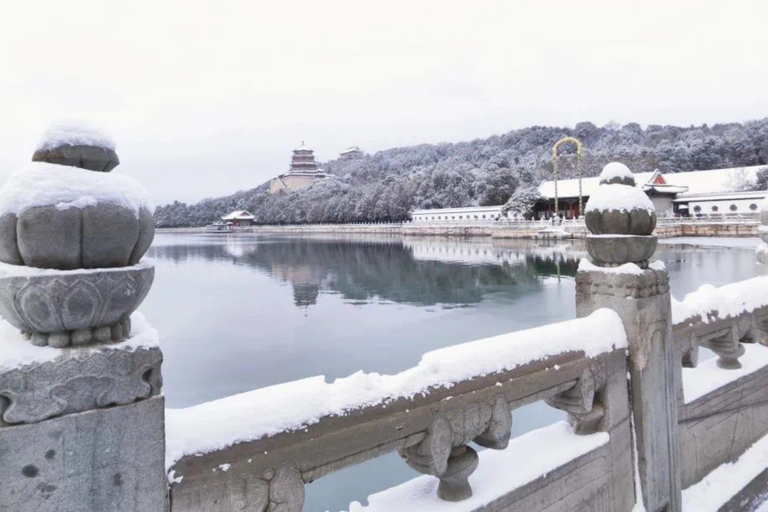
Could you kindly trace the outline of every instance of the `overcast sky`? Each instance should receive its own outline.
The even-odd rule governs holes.
[[[251,188],[288,169],[290,151],[304,140],[325,161],[352,144],[370,152],[396,146],[480,138],[535,124],[571,126],[586,119],[600,125],[610,121],[690,125],[762,118],[768,115],[768,0],[587,0],[579,2],[531,0],[479,1],[305,1],[129,1],[29,0],[4,4],[0,33],[0,179],[30,157],[42,132],[55,119],[83,119],[107,129],[116,141],[122,165],[116,169],[142,181],[160,205],[176,198],[189,202]]]

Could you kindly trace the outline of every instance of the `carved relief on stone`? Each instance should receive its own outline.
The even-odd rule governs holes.
[[[476,451],[466,445],[473,441],[482,446],[494,449],[504,449],[508,444],[511,434],[512,418],[508,403],[503,395],[499,395],[496,399],[490,402],[473,403],[461,409],[452,409],[436,413],[425,438],[419,444],[398,451],[409,466],[422,473],[440,477],[440,484],[438,490],[439,497],[447,501],[460,501],[471,496],[472,492],[467,479],[477,469],[478,459]]]
[[[736,320],[737,335],[742,343],[758,343],[764,345],[768,345],[768,316],[761,313],[744,314]]]
[[[50,275],[24,276],[8,276],[0,278],[0,315],[15,327],[28,334],[35,345],[50,345],[57,348],[88,343],[92,341],[104,342],[121,340],[129,336],[130,328],[129,316],[147,296],[154,278],[154,267],[147,265],[137,265],[132,267],[111,271]]]
[[[74,351],[71,356],[38,365],[23,367],[0,374],[0,396],[6,400],[0,400],[0,426],[38,422],[52,417],[116,405],[124,405],[159,394],[162,386],[161,366],[162,354],[158,348],[141,348],[134,350],[104,350],[81,354]]]
[[[599,295],[623,298],[630,297],[638,299],[653,297],[664,294],[669,292],[669,280],[666,271],[647,269],[641,276],[620,274],[611,274],[599,271],[579,271],[576,276],[576,288],[578,294]]]
[[[233,468],[226,472],[218,472],[218,478],[209,479],[204,483],[197,483],[193,488],[185,488],[181,495],[176,494],[176,485],[171,490],[172,502],[182,510],[203,510],[207,512],[241,511],[246,512],[302,512],[305,495],[303,479],[299,470],[292,466],[282,466],[276,469],[268,468],[259,473],[243,471]]]
[[[591,434],[601,430],[600,426],[605,414],[605,408],[595,400],[598,393],[604,388],[606,381],[604,366],[596,361],[583,372],[574,386],[565,391],[545,400],[549,406],[568,412],[569,423],[573,426],[575,434],[584,435]]]

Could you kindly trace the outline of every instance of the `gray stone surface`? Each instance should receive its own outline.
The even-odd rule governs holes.
[[[677,389],[675,373],[680,363],[676,356],[672,334],[670,296],[668,292],[668,276],[666,272],[648,269],[639,275],[629,274],[612,275],[602,271],[578,272],[576,278],[576,302],[577,316],[584,317],[601,308],[610,308],[617,312],[623,321],[629,342],[631,391],[637,439],[638,463],[646,510],[677,512],[681,511],[681,488],[677,433]],[[612,280],[614,286],[607,286]]]
[[[105,203],[83,208],[81,212],[82,237],[81,242],[81,256],[80,267],[85,268],[99,268],[122,267],[128,265],[138,241],[140,229],[139,220],[134,213],[125,207]]]
[[[16,265],[23,265],[24,263],[18,247],[17,238],[17,226],[18,220],[16,216],[12,214],[7,214],[0,217],[0,261]]]
[[[46,162],[61,165],[71,166],[98,172],[109,172],[120,164],[119,159],[114,150],[94,146],[74,145],[72,146],[62,146],[49,149],[37,150],[32,157],[32,161]]]
[[[699,481],[712,470],[724,463],[734,460],[759,439],[768,433],[768,402],[766,398],[768,386],[768,367],[740,378],[688,404],[682,404],[679,409],[682,483],[685,488]]]
[[[142,348],[134,350],[116,349],[105,346],[94,351],[90,349],[65,349],[55,361],[25,366],[0,373],[0,427],[17,424],[39,422],[49,418],[117,405],[124,405],[159,394],[162,386],[161,366],[163,358],[160,348]]]
[[[154,220],[148,210],[141,209],[138,216],[131,210],[125,207],[108,203],[100,203],[93,206],[60,210],[53,206],[46,206],[31,208],[23,212],[15,222],[15,215],[7,215],[0,218],[0,261],[12,264],[21,264],[33,267],[66,270],[82,268],[110,268],[127,266],[137,263],[148,249],[154,237]]]
[[[48,334],[63,333],[79,336],[78,343],[84,343],[91,339],[85,331],[100,327],[110,328],[123,321],[121,334],[127,337],[128,318],[142,302],[148,293],[154,278],[154,267],[142,265],[115,270],[80,273],[57,273],[49,275],[5,277],[0,278],[0,314],[12,325],[24,332]]]
[[[164,397],[155,397],[134,404],[74,414],[34,424],[0,428],[0,510],[18,512],[106,512],[110,511],[161,512],[166,510],[166,482],[164,466],[165,441],[164,436]]]
[[[765,469],[740,491],[730,500],[717,511],[719,512],[755,512],[762,505],[768,501],[768,469]]]
[[[505,406],[499,400],[503,395],[508,411],[559,395],[575,387],[588,369],[602,375],[591,399],[603,412],[598,428],[608,430],[621,445],[611,446],[609,463],[618,469],[607,473],[605,464],[599,469],[609,483],[610,492],[601,503],[616,506],[602,509],[629,512],[634,501],[628,415],[629,411],[626,378],[626,357],[623,349],[591,360],[578,353],[569,353],[533,362],[510,371],[481,377],[460,383],[450,389],[438,388],[423,396],[400,400],[383,406],[369,407],[338,417],[328,417],[304,430],[289,432],[247,443],[243,443],[209,454],[185,457],[173,467],[175,477],[183,477],[182,482],[171,485],[173,511],[200,511],[215,512],[242,509],[263,512],[269,509],[272,482],[264,476],[281,467],[296,468],[304,482],[309,482],[335,471],[396,450],[409,457],[408,463],[429,474],[441,474],[442,480],[450,480],[444,487],[466,492],[464,472],[473,471],[472,453],[460,448],[473,441],[484,446],[500,448],[506,446],[511,418],[501,414]],[[585,483],[550,480],[551,488],[572,489]],[[283,495],[299,496],[298,486],[291,485]],[[451,457],[456,458],[454,466],[458,482],[451,480]],[[216,470],[222,463],[232,465],[227,472]],[[601,370],[591,370],[596,363]],[[560,496],[561,503],[571,503]]]
[[[139,262],[151,245],[155,232],[155,225],[153,215],[149,210],[142,208],[139,213],[139,234],[138,239],[130,256],[128,263],[129,265],[133,265]]]
[[[608,267],[617,266],[630,262],[639,264],[643,267],[647,266],[647,262],[653,255],[657,246],[657,238],[653,236],[609,237],[596,237],[589,234],[586,239],[587,251],[595,264]]]
[[[655,212],[650,212],[644,209],[635,208],[628,211],[623,211],[613,210],[601,211],[591,210],[586,212],[585,217],[585,222],[590,232],[594,234],[626,234],[631,235],[646,236],[651,234],[655,228],[657,220]]]
[[[82,230],[80,210],[75,208],[60,210],[54,206],[31,208],[21,213],[18,219],[15,240],[3,238],[0,244],[6,247],[17,246],[24,265],[33,267],[66,270],[81,268],[81,248]]]
[[[503,449],[507,447],[511,435],[512,417],[508,402],[502,393],[487,402],[474,403],[463,409],[457,409],[435,414],[425,438],[417,445],[401,449],[399,453],[409,466],[422,473],[437,476],[440,480],[438,496],[447,501],[460,501],[472,497],[472,491],[467,479],[478,467],[478,455],[472,448],[468,448],[467,444],[473,441],[482,446],[492,449]]]

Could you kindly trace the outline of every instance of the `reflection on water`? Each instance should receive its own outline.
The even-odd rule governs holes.
[[[461,239],[378,237],[289,237],[244,235],[158,235],[149,254],[157,263],[156,282],[142,309],[160,332],[165,355],[164,388],[168,407],[183,407],[274,384],[322,374],[329,380],[359,371],[394,373],[417,364],[424,351],[575,317],[574,277],[580,259],[586,255],[582,243],[542,243],[520,240]],[[707,282],[719,285],[761,274],[752,249],[701,248],[661,245],[656,255],[670,271],[673,294],[678,298]],[[339,510],[353,500],[363,501],[370,494],[416,475],[394,455],[322,479],[307,487],[307,510]],[[515,412],[515,436],[564,417],[542,403]]]
[[[315,305],[320,293],[337,293],[347,302],[358,304],[386,301],[422,306],[445,305],[469,305],[479,303],[487,293],[503,292],[513,286],[528,286],[537,284],[545,277],[573,277],[583,251],[568,244],[538,245],[528,241],[510,241],[501,245],[488,242],[456,241],[381,238],[335,239],[311,238],[261,238],[218,235],[207,238],[209,243],[176,244],[169,240],[153,247],[151,257],[161,261],[168,260],[178,263],[193,259],[252,267],[292,286],[294,305],[303,309]]]

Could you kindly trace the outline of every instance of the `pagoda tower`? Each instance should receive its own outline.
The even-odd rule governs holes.
[[[313,150],[307,147],[302,140],[302,144],[297,148],[293,150],[290,168],[290,174],[305,173],[315,173],[320,172],[319,166],[315,159]]]
[[[330,178],[331,176],[322,170],[315,158],[313,149],[308,148],[303,141],[300,146],[293,150],[289,172],[278,176],[270,181],[269,192],[273,194],[298,190],[310,185],[316,181]]]

